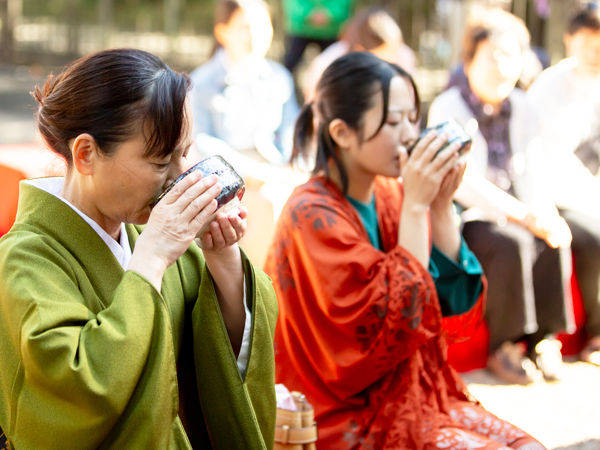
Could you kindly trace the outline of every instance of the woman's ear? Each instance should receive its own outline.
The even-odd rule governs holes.
[[[226,42],[227,29],[227,25],[223,23],[219,23],[214,26],[213,31],[216,40],[221,46],[225,46]]]
[[[337,118],[330,122],[329,127],[329,131],[330,135],[336,144],[341,148],[346,149],[351,147],[354,142],[356,138],[356,133],[342,120]]]
[[[564,33],[563,36],[563,42],[565,46],[566,54],[567,58],[568,57],[572,56],[572,50],[571,45],[573,40],[573,36],[572,35],[568,33]]]
[[[73,159],[73,163],[77,171],[81,174],[87,176],[92,175],[94,171],[94,164],[98,158],[99,154],[99,150],[96,141],[91,135],[85,133],[80,135],[71,142],[71,150]]]

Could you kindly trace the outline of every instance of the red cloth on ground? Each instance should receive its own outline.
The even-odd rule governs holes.
[[[0,236],[6,234],[12,226],[16,217],[19,193],[19,182],[25,179],[25,175],[14,169],[0,165],[0,190],[1,194],[0,203]]]

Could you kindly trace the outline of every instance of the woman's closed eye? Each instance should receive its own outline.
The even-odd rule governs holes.
[[[395,126],[407,120],[410,124],[416,124],[420,118],[416,109],[411,109],[409,110],[391,110],[388,112],[389,116],[386,123],[392,126]]]
[[[154,163],[153,165],[159,170],[166,170],[170,165],[170,161],[166,163]]]

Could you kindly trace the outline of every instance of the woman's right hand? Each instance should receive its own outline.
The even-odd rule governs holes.
[[[436,156],[436,154],[448,139],[446,134],[438,135],[433,129],[416,144],[410,156],[405,152],[401,152],[401,173],[404,189],[404,205],[414,210],[425,211],[431,204],[438,194],[441,184],[445,177],[454,167],[459,156],[458,151],[460,144],[454,142]]]
[[[213,214],[217,206],[216,197],[221,190],[217,175],[212,175],[202,179],[201,171],[194,171],[177,184],[153,209],[146,227],[138,239],[128,268],[146,277],[159,291],[164,271],[169,267],[186,251],[207,219]]]
[[[525,218],[521,223],[527,229],[535,236],[545,241],[551,248],[567,248],[571,245],[572,235],[569,227],[565,220],[559,216],[558,211],[550,211],[545,214],[537,214],[533,212],[529,212]]]

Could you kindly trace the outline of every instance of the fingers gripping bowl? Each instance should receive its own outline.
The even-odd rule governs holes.
[[[415,142],[407,149],[409,156],[418,143],[418,142],[428,134],[432,130],[436,130],[438,135],[445,133],[448,135],[448,139],[437,152],[436,156],[453,143],[458,142],[460,145],[458,152],[461,156],[467,153],[471,150],[472,143],[472,139],[454,118],[449,118],[449,119],[433,127],[428,128],[423,131]]]
[[[217,202],[217,209],[207,220],[198,233],[196,237],[201,237],[204,233],[208,231],[210,224],[216,217],[220,213],[226,213],[239,206],[245,191],[245,185],[243,180],[226,160],[217,155],[203,160],[182,174],[174,181],[167,188],[156,200],[153,206],[159,203],[172,189],[177,183],[194,171],[200,170],[203,178],[213,174],[218,176],[218,183],[221,187],[221,191],[216,198]]]

